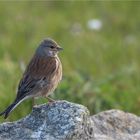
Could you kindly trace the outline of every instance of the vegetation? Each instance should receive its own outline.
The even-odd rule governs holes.
[[[55,99],[62,99],[82,104],[88,107],[92,114],[109,109],[119,109],[140,115],[140,45],[140,39],[139,41],[140,33],[139,29],[140,27],[140,2],[103,2],[93,1],[86,2],[82,1],[56,2],[31,2],[27,1],[13,2],[0,2],[0,112],[14,100],[18,83],[27,64],[41,40],[47,37],[50,37],[56,40],[65,49],[60,55],[63,65],[63,70],[64,76],[60,85],[52,96]],[[8,119],[8,121],[16,120],[28,114],[31,110],[31,100],[24,101],[24,102],[14,110]],[[93,29],[88,26],[88,20],[97,19],[102,23],[102,27],[99,29]],[[39,99],[35,102],[39,104],[47,101],[44,99]],[[0,117],[1,122],[5,120]]]

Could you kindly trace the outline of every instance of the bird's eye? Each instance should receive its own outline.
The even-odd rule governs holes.
[[[52,49],[56,48],[54,46],[50,46],[51,50]]]

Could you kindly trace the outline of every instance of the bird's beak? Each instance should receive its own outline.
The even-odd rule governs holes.
[[[58,51],[62,51],[64,49],[62,47],[58,46],[57,49]]]

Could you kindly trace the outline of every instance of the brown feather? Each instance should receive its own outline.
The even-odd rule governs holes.
[[[18,98],[24,93],[23,90],[26,92],[27,90],[27,94],[35,96],[35,95],[38,96],[38,94],[42,94],[42,96],[47,96],[52,92],[54,91],[62,77],[62,68],[61,63],[58,57],[43,57],[37,56],[35,55],[32,59],[27,67],[27,68],[19,85],[18,96]],[[44,80],[40,80],[43,78],[44,78]],[[36,93],[39,92],[41,93]],[[34,63],[35,62],[37,63]]]
[[[26,71],[25,70],[25,74],[29,73],[30,74],[34,77],[38,77],[38,78],[43,76],[47,76],[53,72],[55,72],[56,68],[56,58],[54,57],[46,57],[34,56],[30,63],[29,64]]]

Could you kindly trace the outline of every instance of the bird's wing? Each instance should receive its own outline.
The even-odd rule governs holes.
[[[23,77],[20,82],[18,87],[17,98],[21,98],[19,97],[27,95],[32,95],[43,89],[49,84],[50,80],[54,74],[56,70],[56,62],[55,58],[49,58],[51,57],[46,58],[42,58],[35,56],[37,57],[33,57],[33,58],[27,67],[27,68],[23,76]]]

